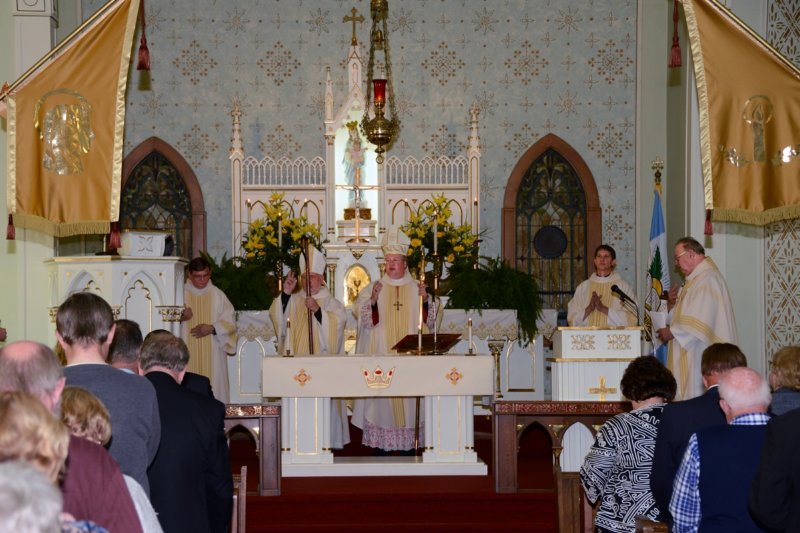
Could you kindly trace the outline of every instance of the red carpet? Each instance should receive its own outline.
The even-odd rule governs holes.
[[[493,487],[492,469],[491,420],[487,417],[475,417],[476,449],[479,456],[489,467],[489,476],[393,477],[282,478],[282,495],[274,497],[257,497],[258,467],[254,444],[245,432],[235,432],[231,437],[231,462],[233,471],[237,472],[242,464],[248,465],[247,533],[276,532],[374,532],[439,531],[480,532],[507,531],[556,532],[556,505],[554,496],[549,438],[544,430],[538,427],[527,430],[520,440],[519,472],[518,477],[521,492],[516,494],[495,494]],[[371,455],[371,450],[360,445],[360,432],[351,425],[351,444],[336,455]]]

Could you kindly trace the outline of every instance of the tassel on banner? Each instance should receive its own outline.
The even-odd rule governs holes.
[[[116,222],[111,222],[110,232],[107,247],[109,251],[119,249],[121,246],[121,237],[120,224],[117,220]]]
[[[678,24],[679,18],[678,0],[674,0],[673,20],[674,28],[671,51],[669,65],[670,68],[675,68],[683,66],[682,65],[681,55],[682,56],[679,40]]]
[[[712,213],[712,209],[707,209],[706,212],[704,232],[705,235],[713,235]]]
[[[13,215],[9,213],[8,217],[7,234],[7,240],[15,240],[15,227],[13,221]]]
[[[146,20],[144,4],[144,0],[141,0],[140,5],[141,34],[138,58],[137,70],[150,71],[150,56],[146,36]]]

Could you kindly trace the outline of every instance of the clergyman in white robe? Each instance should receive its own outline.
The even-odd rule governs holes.
[[[593,274],[576,288],[573,298],[569,302],[567,319],[570,326],[583,327],[602,327],[635,326],[637,322],[637,317],[634,310],[637,306],[634,289],[616,273],[612,271],[610,275],[603,277]],[[585,317],[585,311],[591,300],[593,293],[599,294],[602,303],[609,309],[607,314],[595,310]],[[620,290],[634,301],[625,304],[620,297],[611,291],[612,285],[617,285]]]
[[[726,283],[720,271],[710,257],[705,257],[686,278],[685,283],[678,293],[675,305],[671,311],[669,327],[674,339],[670,340],[667,365],[677,380],[678,388],[676,399],[686,400],[704,394],[704,389],[701,370],[701,359],[703,351],[713,343],[738,343],[737,329],[732,304]]]

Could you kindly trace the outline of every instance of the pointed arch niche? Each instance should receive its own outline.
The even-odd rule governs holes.
[[[120,229],[157,229],[171,233],[175,244],[174,255],[193,258],[206,249],[206,215],[202,191],[195,174],[181,154],[166,142],[156,137],[152,137],[144,141],[128,154],[123,161],[120,215]]]
[[[502,211],[502,256],[507,263],[533,276],[539,285],[545,307],[564,311],[577,285],[588,277],[592,253],[602,240],[601,211],[596,183],[586,163],[570,145],[556,135],[548,134],[528,149],[515,165],[507,184]]]

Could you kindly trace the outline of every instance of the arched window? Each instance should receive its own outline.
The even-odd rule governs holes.
[[[580,156],[567,143],[551,133],[539,141],[524,154],[513,170],[506,189],[503,208],[503,259],[518,269],[536,278],[546,308],[565,310],[576,286],[588,277],[591,254],[601,241],[601,214],[596,186],[590,171]]]
[[[120,210],[120,229],[156,229],[169,232],[173,238],[175,246],[172,255],[190,258],[194,257],[205,248],[206,229],[203,197],[194,172],[181,155],[164,141],[154,137],[143,142],[126,157],[123,164],[123,177]]]

